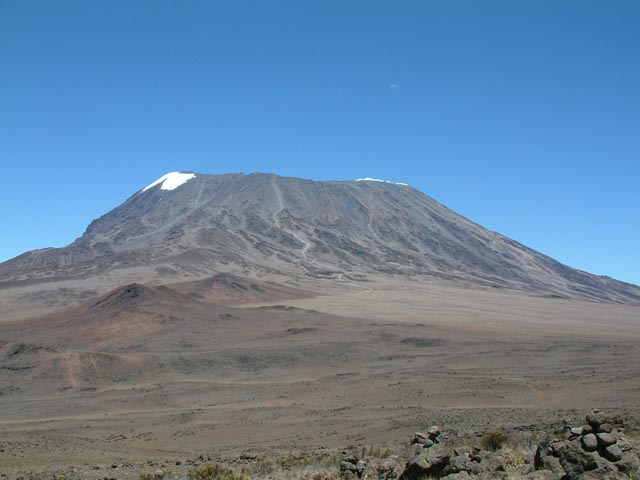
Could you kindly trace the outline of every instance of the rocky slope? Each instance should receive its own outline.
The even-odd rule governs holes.
[[[410,443],[404,445],[356,447],[287,452],[256,453],[249,451],[239,456],[222,456],[214,454],[194,454],[170,459],[123,463],[115,462],[58,469],[52,467],[40,473],[35,468],[8,470],[4,477],[12,480],[52,478],[104,480],[106,478],[164,480],[208,479],[227,480],[275,479],[280,480],[360,480],[413,480],[436,479],[459,480],[625,480],[637,478],[640,473],[640,462],[637,445],[625,432],[624,420],[616,416],[610,424],[599,424],[594,428],[589,422],[583,427],[570,428],[566,423],[563,430],[554,429],[552,425],[536,425],[532,432],[527,426],[509,430],[462,435],[433,425],[427,433],[415,432]],[[573,433],[584,429],[611,430],[607,433],[590,434]],[[588,434],[593,436],[593,448],[584,439]]]
[[[315,181],[258,173],[215,175],[199,174],[165,178],[136,193],[120,206],[91,223],[83,235],[67,247],[31,251],[0,265],[0,288],[37,282],[93,276],[117,269],[130,269],[137,266],[154,267],[144,280],[172,279],[176,281],[223,272],[250,274],[265,272],[342,279],[341,274],[351,278],[371,274],[427,275],[497,287],[513,288],[538,294],[635,304],[640,304],[640,287],[573,269],[498,233],[490,231],[457,214],[426,195],[406,185],[375,181]]]

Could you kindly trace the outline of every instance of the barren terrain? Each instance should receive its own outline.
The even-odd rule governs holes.
[[[378,278],[363,282],[343,277],[336,281],[300,280],[301,289],[317,292],[317,296],[242,305],[235,309],[187,299],[184,294],[163,292],[138,308],[130,306],[103,316],[82,310],[82,322],[74,324],[69,313],[0,325],[2,355],[0,383],[0,465],[8,475],[74,465],[87,467],[179,459],[200,454],[219,457],[261,453],[402,444],[413,431],[438,423],[455,435],[473,435],[498,428],[527,429],[538,423],[558,424],[563,416],[578,416],[594,406],[640,424],[640,311],[639,307],[537,296],[515,291],[428,280]],[[76,309],[96,309],[94,300]],[[158,318],[173,316],[170,328]]]
[[[571,268],[498,233],[483,228],[407,185],[367,181],[313,181],[265,174],[187,175],[189,180],[168,191],[155,182],[90,224],[83,235],[67,247],[35,250],[0,264],[0,473],[12,478],[60,474],[67,478],[137,478],[144,467],[186,467],[208,459],[278,459],[290,454],[330,458],[334,463],[326,479],[335,474],[342,449],[389,449],[407,460],[406,444],[412,433],[439,424],[450,446],[475,444],[487,432],[505,430],[514,438],[527,434],[531,443],[558,429],[563,418],[577,425],[592,408],[604,409],[618,428],[640,426],[640,287]],[[598,458],[576,446],[585,437],[574,434],[574,450],[600,473],[612,467],[616,474],[638,468],[622,458],[616,466],[598,463],[611,445],[600,444]],[[512,465],[532,467],[535,444]]]

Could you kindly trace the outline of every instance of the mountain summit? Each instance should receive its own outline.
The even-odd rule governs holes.
[[[28,252],[0,265],[0,286],[95,276],[108,271],[135,272],[145,280],[199,278],[222,272],[249,274],[268,273],[319,278],[364,278],[370,275],[387,274],[436,277],[486,286],[517,289],[537,294],[640,304],[640,287],[570,268],[509,238],[486,229],[461,216],[408,185],[367,178],[356,181],[314,181],[262,173],[211,175],[196,173],[171,172],[137,192],[121,205],[90,224],[83,235],[69,246]]]

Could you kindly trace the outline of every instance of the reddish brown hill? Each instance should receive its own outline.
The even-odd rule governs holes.
[[[218,303],[234,304],[310,296],[308,292],[289,288],[270,282],[259,282],[227,274],[221,274],[207,279],[166,286],[151,286],[134,283],[119,287],[77,306],[25,321],[0,324],[0,334],[6,340],[27,338],[33,343],[73,349],[129,352],[136,351],[164,350],[170,345],[200,345],[202,337],[221,320],[254,317],[257,313],[246,309],[231,309]],[[259,315],[268,319],[270,315],[261,309]]]
[[[45,393],[64,389],[102,386],[116,383],[155,382],[204,371],[208,376],[211,372],[261,369],[273,362],[291,361],[269,347],[267,354],[247,347],[247,338],[266,342],[288,340],[292,327],[296,332],[331,316],[294,309],[286,311],[276,308],[231,308],[203,300],[206,296],[236,301],[243,301],[305,294],[303,292],[264,282],[252,282],[230,275],[220,275],[213,278],[179,285],[187,293],[201,292],[201,301],[168,287],[131,284],[120,287],[80,305],[37,318],[0,324],[0,392],[27,391],[33,393]]]
[[[183,282],[170,285],[171,289],[187,295],[194,299],[212,302],[223,305],[235,305],[296,298],[301,298],[313,296],[312,292],[287,287],[276,283],[260,281],[244,278],[228,273],[222,273],[202,280]]]
[[[36,343],[45,343],[64,348],[96,350],[119,351],[128,350],[137,345],[140,349],[149,343],[151,336],[160,332],[175,331],[182,323],[215,314],[215,310],[222,307],[202,302],[164,286],[146,286],[138,284],[129,284],[115,289],[97,298],[75,307],[24,322],[0,325],[0,334],[9,335],[17,330],[22,332],[26,325],[30,339]]]

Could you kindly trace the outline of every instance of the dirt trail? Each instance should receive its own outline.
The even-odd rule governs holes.
[[[67,359],[67,374],[68,386],[75,388],[80,387],[80,382],[78,379],[78,374],[80,370],[81,366],[81,362],[79,354],[71,354]]]
[[[365,287],[351,282],[346,282],[343,277],[345,277],[343,273],[338,274],[336,281],[344,285],[347,285],[362,289],[361,291],[353,293],[347,294],[350,295],[359,295],[372,292],[374,291],[374,289],[369,287]]]

